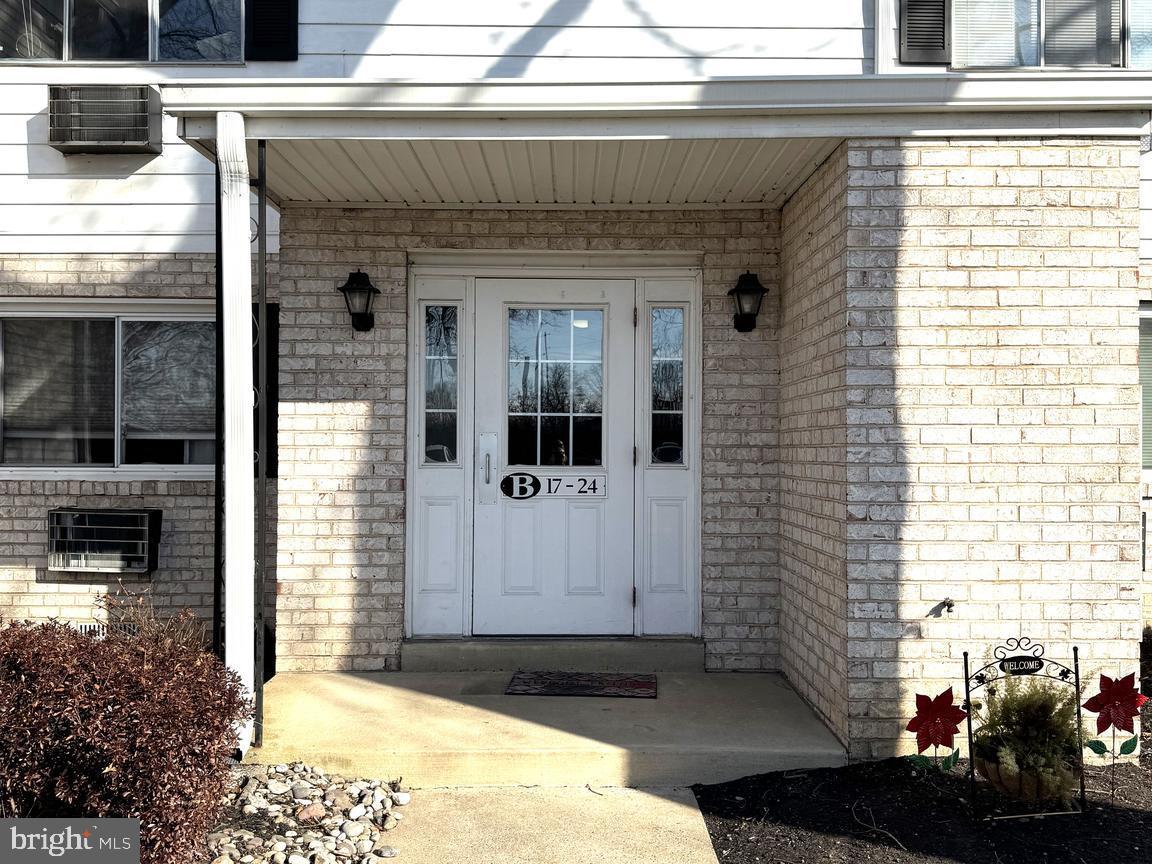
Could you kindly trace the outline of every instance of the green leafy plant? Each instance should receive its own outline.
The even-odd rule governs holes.
[[[46,818],[80,816],[140,818],[141,824],[141,864],[186,864],[201,854],[205,834],[216,818],[229,780],[227,761],[235,746],[235,726],[251,714],[237,677],[202,647],[202,632],[188,611],[167,622],[137,610],[119,620],[136,625],[134,633],[113,629],[101,639],[59,623],[36,625],[14,623],[0,630],[0,809],[5,816]]]
[[[989,687],[981,713],[975,716],[980,722],[973,734],[973,756],[978,770],[1003,792],[1031,799],[1058,798],[1068,800],[1075,785],[1079,754],[1076,712],[1078,694],[1072,688],[1055,686],[1042,680],[1023,681],[1021,677],[1006,678],[1000,687]]]

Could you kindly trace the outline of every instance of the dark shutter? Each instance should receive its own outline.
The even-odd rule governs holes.
[[[946,64],[950,62],[950,0],[900,0],[900,62],[906,64]]]
[[[245,7],[246,21],[245,28],[246,34],[245,59],[249,61],[296,61],[298,57],[298,0],[246,0]]]

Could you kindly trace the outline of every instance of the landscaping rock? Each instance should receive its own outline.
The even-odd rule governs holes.
[[[296,820],[303,822],[315,822],[324,818],[328,814],[325,808],[320,802],[315,802],[299,808],[296,813]]]
[[[374,864],[397,855],[397,848],[383,842],[384,832],[396,829],[400,815],[389,812],[393,806],[408,805],[411,795],[396,782],[326,776],[315,768],[300,762],[263,768],[241,765],[234,770],[234,786],[224,800],[224,819],[206,838],[212,864]]]

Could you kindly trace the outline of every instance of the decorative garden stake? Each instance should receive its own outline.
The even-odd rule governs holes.
[[[1118,757],[1132,754],[1138,745],[1138,737],[1134,735],[1122,743],[1117,751],[1116,739],[1118,730],[1134,732],[1133,719],[1139,715],[1141,708],[1149,699],[1137,691],[1135,684],[1135,672],[1114,680],[1104,674],[1100,675],[1100,691],[1083,704],[1084,709],[1097,714],[1097,735],[1102,734],[1112,728],[1112,745],[1110,749],[1103,741],[1096,739],[1084,743],[1091,751],[1100,756],[1112,755],[1111,788],[1111,798],[1114,805],[1116,785],[1115,781],[1116,763]]]
[[[929,764],[946,772],[956,765],[959,759],[959,749],[953,749],[955,735],[959,734],[959,724],[967,718],[967,713],[955,705],[951,686],[934,699],[922,694],[916,696],[917,713],[907,725],[907,731],[916,733],[919,755],[932,746],[933,752],[931,763],[922,755],[912,758],[917,764]],[[940,746],[946,746],[950,752],[941,763],[937,753]]]
[[[1086,793],[1084,780],[1078,648],[1072,645],[1072,665],[1046,657],[1043,645],[1025,636],[1010,638],[993,649],[993,660],[973,670],[968,652],[963,652],[966,696],[961,706],[967,713],[969,800],[975,818],[1012,819],[1020,815],[982,815],[978,801],[977,772],[1004,797],[1035,803],[1063,799],[1072,809],[1024,814],[1032,818],[1086,810]],[[1035,712],[1039,705],[1046,713],[1026,721],[1032,725],[1022,727],[1020,711],[1026,707]],[[1078,807],[1064,796],[1078,785]],[[979,708],[981,725],[977,728],[973,719]],[[1016,713],[1005,711],[1015,701]],[[976,699],[981,690],[988,700]],[[993,706],[999,709],[993,719]]]

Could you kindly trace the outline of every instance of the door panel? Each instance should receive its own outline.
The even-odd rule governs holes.
[[[634,633],[633,602],[635,364],[633,314],[636,284],[631,280],[528,279],[478,279],[476,286],[476,428],[473,632],[480,635],[602,635]]]

